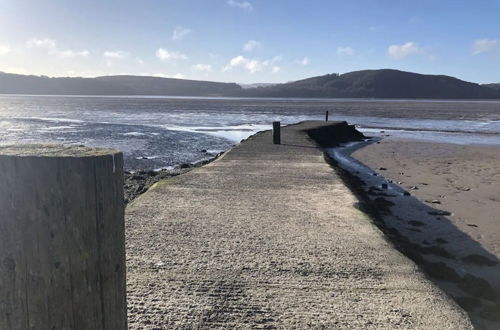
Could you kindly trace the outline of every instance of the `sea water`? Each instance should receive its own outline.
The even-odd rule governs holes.
[[[324,120],[325,111],[329,111],[331,120],[345,120],[360,127],[365,134],[387,138],[399,138],[458,143],[500,144],[500,101],[444,101],[325,99],[214,98],[187,97],[41,96],[0,95],[0,144],[29,143],[61,143],[113,148],[123,151],[126,170],[167,168],[182,163],[190,163],[209,158],[259,131],[270,129],[272,121],[281,121],[283,125],[305,120]]]

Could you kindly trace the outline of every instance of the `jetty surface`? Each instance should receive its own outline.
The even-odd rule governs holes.
[[[466,313],[425,277],[414,263],[394,249],[370,218],[356,207],[358,201],[339,175],[326,161],[322,150],[304,130],[321,128],[324,136],[346,123],[313,121],[281,128],[281,145],[273,145],[270,131],[257,134],[236,146],[212,163],[158,183],[128,206],[126,212],[128,304],[130,329],[254,328],[271,329],[316,328],[368,329],[372,328],[433,329],[468,329],[472,327]]]

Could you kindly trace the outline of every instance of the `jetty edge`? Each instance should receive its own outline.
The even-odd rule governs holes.
[[[307,121],[281,128],[281,145],[273,144],[270,131],[258,133],[237,145],[213,162],[184,174],[159,182],[127,206],[126,213],[127,280],[129,325],[131,329],[143,327],[186,328],[340,328],[353,329],[398,328],[473,329],[466,313],[423,275],[414,263],[399,252],[388,242],[369,216],[356,208],[358,200],[327,160],[316,139],[335,139],[335,132],[353,130],[344,122]]]

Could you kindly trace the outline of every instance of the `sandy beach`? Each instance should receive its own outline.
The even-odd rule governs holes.
[[[500,147],[490,146],[447,144],[405,140],[389,137],[357,150],[350,155],[374,171],[362,177],[359,170],[353,172],[363,180],[365,191],[371,200],[377,204],[387,227],[396,231],[411,243],[413,248],[418,247],[427,273],[436,282],[486,328],[498,328],[500,319],[499,297],[500,285],[498,261],[500,257]],[[387,186],[381,183],[382,176],[386,178]]]

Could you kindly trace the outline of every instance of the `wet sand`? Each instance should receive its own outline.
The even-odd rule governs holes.
[[[459,229],[478,241],[486,250],[500,258],[500,147],[468,145],[442,144],[388,139],[370,145],[355,152],[352,156],[382,175],[394,181],[420,200],[425,202],[434,208],[448,211],[453,214],[448,217]]]
[[[406,242],[402,249],[419,264],[434,281],[468,311],[477,328],[496,329],[500,328],[500,219],[500,147],[490,146],[446,144],[403,140],[390,137],[361,148],[351,154],[353,158],[370,167],[374,172],[350,171],[363,181],[363,189],[378,209],[389,232],[395,233]],[[383,185],[381,176],[386,177],[388,186]]]

